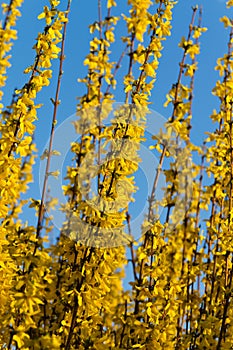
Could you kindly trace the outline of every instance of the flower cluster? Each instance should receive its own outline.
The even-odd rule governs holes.
[[[148,202],[148,212],[141,228],[142,235],[139,242],[134,242],[131,224],[130,202],[136,189],[134,176],[139,166],[139,149],[144,137],[150,100],[163,47],[162,43],[171,33],[171,24],[175,0],[128,0],[129,12],[121,18],[112,14],[119,9],[115,0],[97,1],[98,18],[89,28],[92,35],[89,52],[83,62],[88,74],[78,82],[84,83],[86,89],[77,106],[77,119],[74,124],[79,140],[71,144],[74,164],[67,168],[66,185],[62,187],[68,202],[61,208],[67,215],[54,245],[49,241],[49,235],[54,228],[49,210],[57,203],[46,187],[47,176],[59,174],[49,170],[50,157],[58,154],[52,147],[61,80],[66,28],[71,1],[67,1],[67,10],[60,11],[60,0],[50,0],[37,19],[46,21],[44,31],[39,33],[34,48],[36,54],[34,63],[24,70],[29,77],[25,85],[14,93],[11,104],[1,113],[0,130],[0,215],[2,219],[0,227],[0,347],[8,349],[82,349],[182,349],[231,349],[233,340],[232,288],[233,278],[233,247],[232,243],[233,215],[233,51],[233,21],[225,15],[221,20],[230,33],[227,53],[216,61],[220,77],[212,92],[220,101],[219,111],[214,110],[211,118],[217,125],[216,130],[209,134],[202,147],[192,144],[190,137],[192,116],[194,81],[198,67],[197,58],[200,51],[200,36],[207,29],[202,27],[202,10],[194,7],[187,37],[182,37],[180,44],[182,54],[177,81],[166,96],[165,106],[171,107],[171,114],[165,129],[151,139],[156,142],[150,148],[159,158],[158,168],[154,170],[154,182]],[[29,208],[34,208],[38,217],[37,227],[31,226],[18,217],[25,203],[21,196],[32,179],[32,168],[36,150],[33,141],[38,105],[36,99],[39,92],[50,83],[53,73],[52,60],[60,60],[55,99],[51,99],[54,107],[49,150],[45,151],[40,159],[48,158],[43,194],[40,200],[32,199]],[[13,29],[21,1],[11,0],[9,5],[2,5],[7,17],[0,32],[1,87],[5,84],[11,40],[16,38]],[[114,48],[121,19],[127,31],[120,44],[126,46],[117,63],[111,60],[111,52]],[[159,178],[163,171],[166,181],[163,198],[159,201],[156,196]],[[129,288],[123,287],[124,269],[128,263],[132,268],[132,276]],[[115,104],[113,91],[117,84],[126,98],[124,104]],[[121,80],[116,77],[121,67],[127,69]],[[195,151],[200,158],[195,165],[191,160]],[[233,7],[233,2],[229,0],[226,7]]]
[[[6,3],[1,4],[5,18],[4,23],[0,27],[0,89],[1,87],[0,94],[0,100],[2,99],[3,93],[2,89],[5,85],[7,77],[6,74],[7,68],[11,66],[9,61],[11,57],[9,54],[13,44],[12,41],[17,39],[17,30],[12,28],[16,25],[17,18],[22,15],[21,14],[19,9],[23,2],[23,0],[12,0],[8,6]],[[0,104],[0,112],[2,109],[4,105]]]
[[[52,261],[46,252],[35,253],[35,245],[39,243],[35,235],[35,228],[22,223],[17,217],[26,201],[20,199],[21,193],[26,192],[28,183],[32,180],[32,166],[34,162],[34,156],[35,146],[32,141],[35,128],[34,123],[37,118],[37,109],[41,106],[34,103],[38,93],[45,86],[49,85],[52,75],[51,60],[58,58],[60,50],[59,45],[61,41],[63,25],[66,20],[64,12],[57,9],[60,1],[50,1],[50,20],[43,32],[39,33],[34,47],[36,54],[34,63],[24,71],[29,75],[29,79],[22,88],[16,91],[9,107],[2,112],[0,127],[1,138],[0,145],[0,161],[1,183],[0,215],[2,219],[1,228],[1,248],[4,252],[3,261],[5,261],[1,266],[1,273],[4,283],[1,282],[2,307],[1,316],[1,345],[7,344],[8,348],[14,346],[26,348],[33,346],[28,331],[36,327],[37,321],[32,317],[40,311],[40,305],[43,305],[44,285],[40,277],[44,276],[47,284],[46,276]],[[5,31],[8,36],[12,34],[10,29],[19,13],[15,8],[20,5],[21,1],[11,1],[10,5],[4,8],[8,12]],[[46,16],[48,21],[47,7],[45,7],[40,19]],[[50,343],[50,339],[41,339],[42,344]],[[28,273],[35,264],[33,275]],[[5,312],[6,308],[11,308],[11,314]],[[56,341],[54,337],[51,341],[55,346]],[[43,262],[39,268],[39,261]],[[6,41],[6,36],[1,37]],[[4,44],[2,49],[6,50]],[[32,261],[34,256],[34,263]]]
[[[124,16],[125,22],[126,20],[129,35],[122,39],[128,43],[130,50],[130,63],[128,73],[124,78],[125,91],[127,94],[127,102],[129,102],[129,93],[130,91],[132,103],[142,106],[148,106],[148,100],[154,85],[157,70],[162,49],[163,49],[162,42],[170,35],[172,14],[172,10],[175,4],[175,1],[169,1],[163,2],[161,1],[156,13],[153,15],[149,12],[149,8],[153,3],[150,1],[130,1],[129,3],[131,6],[130,13],[130,17]],[[135,68],[139,69],[140,73],[138,78],[134,78],[134,65],[136,64]],[[142,44],[146,35],[150,37],[149,42],[146,46]],[[148,78],[154,78],[148,82]]]

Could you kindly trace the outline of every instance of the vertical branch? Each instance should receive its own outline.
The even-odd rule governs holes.
[[[5,30],[9,19],[10,15],[12,11],[12,8],[14,0],[11,0],[8,6],[8,8],[5,18],[2,28],[4,30]]]
[[[139,280],[138,279],[136,269],[136,264],[134,250],[133,242],[130,242],[130,248],[131,260],[133,272],[135,282]],[[130,216],[128,212],[127,213],[126,217],[128,228],[128,232],[130,237],[132,237],[132,235],[130,223]]]
[[[224,306],[219,338],[218,343],[216,350],[220,350],[222,346],[221,345],[224,336],[226,332],[226,322],[228,310],[230,304],[231,296],[231,290],[233,275],[233,265],[232,267],[233,257],[231,260],[231,269],[229,274],[228,260],[230,255],[230,251],[227,251],[226,254],[225,275],[226,273],[225,282],[225,295]],[[233,132],[232,123],[233,105],[231,101],[230,109],[227,110],[226,99],[225,97],[225,105],[226,121],[229,125],[230,153],[230,186],[228,198],[229,203],[228,204],[228,238],[231,234],[232,218],[233,188]],[[232,52],[233,26],[231,29],[230,38],[228,46],[229,47],[228,58],[228,64],[230,64],[230,60]],[[228,110],[230,115],[228,120],[228,116],[227,114]],[[225,81],[226,83],[227,77],[230,74],[229,71]]]
[[[131,77],[132,76],[133,62],[133,55],[135,39],[135,32],[133,31],[131,35],[130,47],[129,58],[130,56],[128,70],[127,76]],[[130,91],[127,91],[126,93],[125,102],[126,104],[130,102],[129,101]]]
[[[60,103],[59,98],[61,85],[61,81],[63,73],[63,63],[65,56],[64,57],[65,45],[66,32],[67,26],[67,21],[64,24],[62,40],[61,47],[61,52],[60,57],[58,77],[56,90],[55,97],[53,104],[54,105],[53,112],[52,122],[50,134],[48,153],[48,157],[47,159],[44,179],[40,207],[39,205],[38,219],[36,229],[36,237],[39,238],[41,229],[42,229],[42,225],[45,209],[45,200],[47,189],[47,185],[50,167],[52,152],[53,141],[54,139],[55,127],[57,120],[57,114],[58,106]],[[68,0],[67,11],[65,16],[68,20],[68,15],[70,11],[71,1],[72,0]],[[34,255],[38,246],[35,245]]]
[[[181,82],[182,75],[186,57],[187,55],[187,49],[185,49],[183,55],[182,59],[180,63],[180,68],[178,78],[176,85],[175,95],[174,100],[174,104],[175,106],[178,102],[178,95],[179,89]],[[193,12],[191,22],[189,26],[189,30],[187,40],[188,41],[190,40],[194,24],[196,13],[198,8],[197,6],[193,8]],[[175,119],[175,109],[173,109],[173,113],[171,118],[171,122],[173,122]]]

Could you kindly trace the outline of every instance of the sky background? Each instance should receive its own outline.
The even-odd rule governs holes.
[[[218,99],[210,93],[218,77],[218,72],[214,70],[217,58],[223,56],[227,51],[228,32],[220,22],[219,18],[225,15],[231,15],[230,10],[226,10],[225,1],[217,0],[204,0],[200,1],[180,0],[174,9],[172,36],[162,43],[164,47],[157,75],[157,80],[151,98],[151,108],[161,114],[167,119],[171,110],[163,107],[166,95],[171,87],[177,80],[182,51],[178,46],[182,36],[186,37],[192,13],[191,7],[197,5],[203,5],[203,25],[209,30],[201,36],[201,53],[198,57],[198,69],[195,79],[195,84],[191,138],[193,142],[200,145],[205,137],[205,131],[212,131],[215,127],[209,118],[214,108],[218,109]],[[97,0],[73,0],[67,30],[67,38],[65,46],[65,53],[66,59],[64,64],[60,98],[61,102],[58,111],[58,125],[71,115],[75,113],[77,101],[77,97],[85,93],[85,86],[77,82],[77,78],[83,78],[86,74],[86,68],[82,63],[89,51],[89,41],[91,37],[88,26],[97,20]],[[22,87],[27,79],[27,75],[23,74],[23,70],[33,62],[35,53],[32,49],[38,32],[43,31],[44,21],[37,20],[37,16],[42,12],[44,5],[48,5],[48,1],[33,1],[25,0],[21,10],[22,14],[17,23],[18,39],[14,44],[11,62],[12,66],[8,71],[9,78],[5,89],[3,101],[5,105],[10,103],[13,89]],[[50,98],[54,97],[57,79],[56,74],[58,66],[58,60],[54,66],[54,78],[50,86],[43,89],[38,95],[37,102],[45,105],[37,111],[39,119],[36,123],[35,141],[40,156],[49,137],[53,107]],[[39,169],[40,161],[38,157],[34,169],[34,183],[30,185],[30,190],[26,197],[40,198],[39,177]],[[117,61],[122,48],[120,36],[126,35],[124,24],[120,24],[116,34],[116,42],[112,58]],[[127,11],[127,3],[123,0],[117,0],[118,5],[113,11],[113,15],[120,16]],[[117,88],[115,92],[115,100],[120,102],[124,100],[124,92],[122,88]],[[127,57],[122,63],[122,72],[116,78],[120,80],[127,69]],[[24,213],[29,221],[36,221],[32,209]],[[139,201],[145,189],[143,184],[136,197]],[[60,5],[66,7],[66,1],[62,0]],[[139,208],[136,206],[134,210],[137,214]],[[142,184],[142,177],[137,180]]]
[[[219,22],[219,17],[231,13],[226,8],[224,0],[203,0],[199,1],[187,0],[180,0],[174,9],[172,36],[168,38],[164,45],[163,54],[157,75],[157,81],[151,97],[152,106],[150,107],[169,118],[169,109],[164,109],[165,96],[172,84],[176,82],[179,68],[178,63],[181,59],[182,51],[177,45],[183,35],[187,37],[188,27],[192,13],[191,7],[197,4],[203,6],[203,24],[209,30],[201,36],[201,54],[199,58],[199,67],[195,80],[195,95],[192,137],[200,141],[203,137],[204,132],[210,128],[209,116],[218,103],[217,98],[211,95],[211,91],[218,77],[218,72],[214,71],[216,59],[226,53],[227,46],[228,32],[223,28],[223,24]],[[70,19],[67,30],[67,37],[65,51],[66,59],[64,63],[64,74],[62,80],[61,98],[62,102],[58,112],[58,123],[75,112],[77,102],[76,97],[82,95],[85,91],[83,84],[77,82],[77,78],[85,76],[87,68],[83,66],[83,61],[89,50],[89,41],[91,37],[88,26],[97,19],[97,0],[72,0]],[[4,98],[4,103],[9,103],[14,87],[21,87],[25,82],[28,76],[23,74],[23,70],[33,62],[34,54],[33,45],[38,32],[43,30],[44,20],[38,21],[37,17],[42,11],[43,5],[47,5],[48,1],[33,1],[25,0],[21,10],[22,16],[17,22],[18,39],[14,44],[11,61],[12,65],[8,72],[9,76]],[[37,122],[36,141],[39,145],[47,140],[49,133],[49,122],[51,118],[52,106],[50,99],[54,94],[56,79],[54,79],[49,87],[45,87],[38,97],[38,102],[43,102],[45,106],[38,111],[39,121]],[[119,16],[127,10],[126,1],[118,1],[118,7],[113,9],[113,14]],[[117,34],[117,42],[114,46],[118,54],[122,46],[120,37],[124,32],[124,28],[121,24]],[[116,101],[122,101],[124,97],[123,89],[116,89]],[[113,52],[114,59],[119,57]],[[53,68],[59,66],[57,61]],[[62,4],[66,5],[66,1],[62,0]]]

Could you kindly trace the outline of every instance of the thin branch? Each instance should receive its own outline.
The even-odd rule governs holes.
[[[36,235],[37,239],[40,235],[40,232],[42,228],[42,224],[45,208],[45,200],[47,189],[47,185],[50,167],[52,152],[53,143],[56,123],[57,119],[57,112],[59,103],[59,98],[61,85],[61,81],[63,73],[63,63],[65,56],[64,57],[65,46],[65,42],[67,26],[67,22],[64,23],[62,41],[61,46],[61,50],[59,66],[59,70],[56,90],[55,97],[53,104],[54,104],[53,114],[50,135],[48,151],[48,158],[47,158],[45,174],[44,179],[42,192],[41,201],[39,208],[38,219],[36,230]],[[72,0],[68,0],[67,10],[65,17],[67,18],[70,11],[71,1]],[[37,248],[37,245],[35,245],[34,255]]]

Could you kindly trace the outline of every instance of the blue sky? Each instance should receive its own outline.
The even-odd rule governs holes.
[[[188,27],[192,13],[191,7],[197,4],[203,6],[203,25],[209,29],[201,38],[201,53],[199,57],[199,67],[196,77],[194,94],[195,98],[193,108],[193,126],[191,136],[193,142],[200,144],[204,137],[204,132],[213,130],[214,126],[208,117],[214,108],[218,108],[218,101],[216,97],[212,96],[211,91],[215,84],[218,74],[214,69],[217,58],[223,55],[227,49],[228,32],[224,29],[223,24],[219,22],[219,17],[231,13],[226,9],[225,1],[217,0],[204,0],[200,1],[180,0],[175,7],[174,12],[172,35],[164,44],[164,48],[157,76],[157,81],[151,97],[151,108],[162,114],[165,118],[169,117],[170,110],[163,108],[164,99],[172,84],[176,82],[179,68],[178,64],[182,55],[182,50],[178,47],[181,37],[187,35]],[[76,108],[77,96],[81,96],[85,91],[85,87],[77,82],[77,78],[85,77],[86,69],[83,65],[83,61],[89,50],[89,43],[90,37],[88,26],[97,19],[97,0],[73,0],[71,10],[70,19],[67,30],[67,38],[65,50],[66,59],[64,63],[64,72],[60,98],[62,102],[58,111],[58,124],[74,113]],[[37,17],[42,11],[43,5],[47,5],[48,1],[33,1],[25,0],[22,9],[22,16],[18,21],[18,38],[13,47],[11,60],[12,66],[8,71],[9,77],[3,101],[6,105],[10,102],[12,92],[15,87],[19,88],[24,85],[27,77],[21,72],[33,62],[34,54],[33,45],[38,32],[43,30],[44,21],[37,21]],[[54,78],[50,86],[45,88],[38,96],[37,102],[45,104],[38,112],[38,119],[36,126],[35,140],[40,156],[49,136],[52,112],[52,104],[49,98],[54,97],[56,84],[56,75],[58,62],[54,66]],[[38,182],[39,157],[34,168],[34,180],[29,193],[30,197],[39,198],[40,194]],[[116,37],[117,41],[114,47],[113,57],[116,61],[122,46],[120,37],[124,32],[124,26],[120,25]],[[118,5],[113,14],[119,16],[127,10],[126,1],[118,0]],[[124,93],[122,89],[116,89],[115,100],[121,102],[124,98]],[[144,190],[143,185],[140,191],[137,198],[141,196]],[[124,65],[127,61],[123,61],[122,71],[127,71]],[[66,1],[62,0],[62,5],[66,6]],[[135,207],[135,212],[139,209]]]
[[[202,134],[210,127],[208,117],[217,102],[216,98],[211,96],[211,91],[219,74],[214,69],[217,58],[226,52],[227,32],[219,21],[219,17],[229,13],[225,6],[225,1],[219,0],[180,0],[174,9],[172,36],[164,43],[164,49],[157,76],[157,81],[151,99],[151,107],[166,117],[169,117],[169,110],[163,108],[166,93],[177,78],[179,68],[178,63],[182,54],[182,50],[178,46],[181,36],[186,35],[191,16],[191,6],[198,4],[203,6],[203,25],[208,27],[208,31],[201,37],[201,54],[199,58],[199,68],[196,78],[196,82],[194,108],[193,133]],[[66,60],[64,64],[64,74],[62,82],[61,98],[62,104],[58,114],[58,120],[63,121],[64,117],[75,113],[76,97],[81,95],[86,90],[81,83],[77,83],[77,78],[85,75],[87,69],[83,65],[83,61],[89,49],[89,32],[88,25],[97,19],[97,1],[93,0],[78,1],[73,0],[70,20],[67,31],[66,52]],[[31,64],[34,56],[33,45],[38,32],[42,30],[44,22],[37,20],[37,16],[42,10],[43,5],[47,5],[48,1],[44,0],[32,2],[25,0],[22,9],[22,16],[18,21],[18,39],[15,43],[12,52],[11,67],[9,71],[9,77],[4,99],[5,104],[10,101],[12,90],[23,85],[27,77],[22,73],[25,67]],[[55,78],[51,85],[43,90],[38,97],[38,101],[42,101],[45,106],[39,112],[39,119],[36,137],[38,144],[46,140],[49,133],[47,123],[51,115],[52,105],[49,99],[54,96]],[[119,15],[126,10],[126,1],[120,0],[114,14]],[[116,100],[121,101],[124,96],[122,90],[116,89]],[[118,36],[115,47],[116,51],[122,47]],[[119,36],[124,33],[120,25]],[[67,3],[63,0],[61,4]]]

